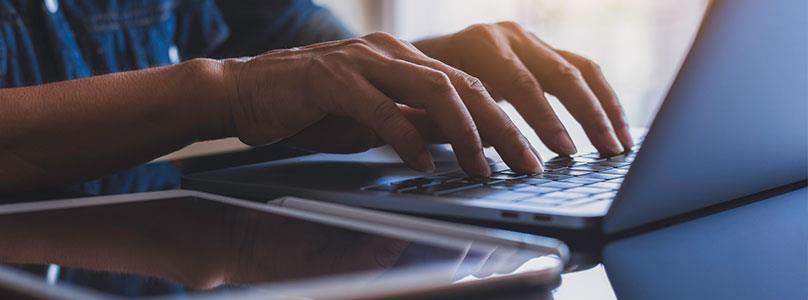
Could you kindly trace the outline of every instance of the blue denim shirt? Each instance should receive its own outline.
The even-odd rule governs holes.
[[[348,37],[350,33],[326,10],[313,4],[310,0],[220,0],[0,0],[0,87],[17,87],[170,64],[194,57],[231,57],[258,54],[268,50]]]
[[[26,86],[170,64],[197,57],[237,57],[257,54],[269,50],[349,37],[351,33],[327,10],[314,4],[309,0],[35,0],[0,0],[0,88]],[[169,163],[143,166],[82,185],[80,190],[91,193],[113,193],[134,192],[179,187],[179,176]]]

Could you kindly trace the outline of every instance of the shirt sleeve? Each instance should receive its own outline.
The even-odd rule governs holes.
[[[327,9],[315,4],[310,0],[241,0],[237,1],[227,0],[216,0],[218,5],[230,30],[230,37],[214,52],[213,56],[221,58],[228,57],[253,56],[274,49],[295,47],[320,42],[349,38],[355,35]]]

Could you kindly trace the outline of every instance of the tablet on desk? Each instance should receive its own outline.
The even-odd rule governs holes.
[[[493,293],[504,296],[503,291],[524,291],[545,296],[558,282],[566,252],[565,246],[557,240],[528,235],[405,217],[288,198],[275,205],[267,205],[203,193],[179,190],[172,191],[15,204],[0,206],[0,296],[21,296],[41,298],[96,299],[116,298],[285,299],[293,298],[338,299],[417,298],[465,298]]]

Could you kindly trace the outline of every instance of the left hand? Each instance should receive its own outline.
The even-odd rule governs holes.
[[[555,114],[545,96],[545,92],[556,96],[583,127],[592,144],[603,154],[614,155],[632,147],[633,143],[622,109],[614,92],[595,63],[577,54],[552,48],[514,22],[502,22],[495,24],[473,25],[462,31],[450,35],[417,42],[413,44],[426,54],[482,80],[495,96],[501,96],[510,102],[536,132],[544,144],[557,154],[570,155],[577,151],[564,126]]]

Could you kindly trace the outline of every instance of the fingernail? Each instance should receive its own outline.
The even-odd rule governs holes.
[[[629,149],[633,147],[634,146],[634,142],[631,134],[629,129],[627,128],[623,128],[619,130],[619,134],[618,135],[622,142],[624,147]]]
[[[491,176],[491,170],[487,160],[486,160],[484,155],[480,154],[476,161],[474,168],[475,168],[475,174],[480,176],[487,177]]]
[[[625,149],[621,144],[618,139],[616,135],[612,133],[613,134],[609,134],[609,150],[612,151],[612,154],[618,154],[622,153],[626,150]]]
[[[556,136],[556,140],[557,146],[558,144],[561,149],[559,149],[565,153],[562,154],[571,155],[577,153],[577,149],[570,137],[565,133],[560,133]]]
[[[541,173],[543,170],[543,166],[541,161],[540,156],[536,150],[532,145],[528,144],[528,150],[523,151],[523,160],[528,163],[528,171],[532,173]]]
[[[422,151],[418,156],[417,161],[418,167],[417,165],[417,170],[430,173],[434,171],[435,169],[435,165],[431,155],[427,150],[422,150]]]

